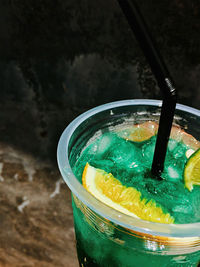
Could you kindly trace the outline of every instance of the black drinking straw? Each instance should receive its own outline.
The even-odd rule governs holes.
[[[163,96],[163,99],[159,124],[154,156],[151,170],[152,174],[159,178],[160,177],[164,167],[164,162],[166,154],[168,142],[172,125],[176,104],[177,96],[173,81],[162,58],[150,33],[143,17],[137,5],[134,0],[117,0],[126,17],[130,26],[136,37],[150,66],[159,86]]]

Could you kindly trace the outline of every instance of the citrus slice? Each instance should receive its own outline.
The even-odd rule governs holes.
[[[135,142],[141,142],[145,141],[149,139],[153,136],[156,135],[158,129],[158,125],[156,122],[150,121],[148,121],[141,124],[137,124],[127,128],[125,128],[121,131],[120,132],[120,136],[125,139],[128,140]]]
[[[191,134],[189,134],[182,129],[181,128],[180,126],[173,125],[171,130],[170,137],[170,138],[174,139],[179,142],[182,142],[189,147],[189,148],[194,150],[195,151],[200,148],[200,142],[195,139]]]
[[[185,166],[184,173],[184,180],[186,188],[190,191],[192,191],[194,185],[200,185],[200,149],[198,149],[195,153],[191,155],[191,156],[188,160]]]
[[[130,127],[126,128],[119,132],[120,137],[125,138],[123,139],[129,140],[135,142],[142,142],[147,140],[158,133],[158,123],[153,121],[146,121],[146,122],[139,124],[134,125]],[[191,149],[195,151],[200,148],[200,142],[195,139],[192,135],[184,131],[181,127],[177,125],[173,125],[171,129],[170,138],[175,140],[179,142],[183,142],[186,145]]]
[[[141,193],[133,187],[129,187],[123,186],[121,182],[113,177],[112,173],[108,173],[103,170],[95,168],[91,166],[87,163],[84,169],[82,180],[83,186],[94,196],[102,202],[115,209],[130,216],[134,217],[138,217],[145,220],[156,222],[169,224],[170,223],[174,223],[174,218],[168,213],[164,213],[160,205],[157,205],[155,201],[151,199],[149,200],[141,197]]]

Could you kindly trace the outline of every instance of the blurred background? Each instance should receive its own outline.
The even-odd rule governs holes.
[[[98,105],[117,100],[138,98],[161,99],[160,93],[150,69],[118,5],[116,0],[57,0],[53,1],[43,0],[0,0],[0,181],[1,185],[0,194],[0,227],[5,230],[0,235],[0,266],[78,266],[76,261],[72,214],[70,206],[70,193],[60,178],[56,161],[56,149],[59,138],[63,130],[76,116],[89,109]],[[178,102],[200,109],[200,2],[196,0],[141,0],[137,0],[167,65],[177,85],[178,96]]]

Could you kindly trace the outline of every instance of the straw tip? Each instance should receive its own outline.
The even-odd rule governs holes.
[[[154,171],[150,170],[146,172],[144,176],[145,178],[149,179],[149,178],[160,181],[164,179],[161,177],[162,172],[158,171],[160,172],[156,172]]]
[[[151,177],[158,180],[163,180],[162,175],[161,177],[163,169],[163,168],[157,166],[155,167],[156,166],[152,167],[151,172]]]

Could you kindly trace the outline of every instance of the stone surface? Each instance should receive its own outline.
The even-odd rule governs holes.
[[[25,267],[40,266],[61,266],[78,267],[78,263],[76,255],[75,242],[71,204],[71,194],[61,178],[57,168],[49,164],[39,161],[31,156],[11,147],[0,144],[0,244],[0,266],[21,266]]]

